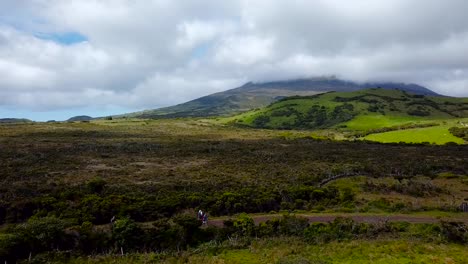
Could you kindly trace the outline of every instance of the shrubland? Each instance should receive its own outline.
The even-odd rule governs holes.
[[[438,224],[411,224],[404,222],[359,223],[347,218],[336,218],[333,222],[309,224],[306,219],[292,215],[288,215],[256,225],[250,216],[241,214],[238,218],[226,220],[223,227],[200,228],[201,222],[189,215],[180,215],[168,221],[157,221],[151,226],[141,227],[128,218],[116,221],[110,232],[106,233],[95,229],[90,229],[88,224],[73,226],[63,229],[64,223],[57,219],[51,218],[35,219],[15,228],[14,232],[0,235],[0,242],[3,249],[0,256],[3,260],[12,262],[20,258],[32,258],[29,262],[36,263],[62,263],[66,262],[79,263],[83,255],[95,255],[90,260],[102,258],[97,256],[112,256],[118,259],[118,255],[127,254],[126,260],[134,256],[150,255],[153,261],[170,261],[176,258],[186,260],[202,256],[209,258],[231,254],[237,251],[251,248],[265,241],[292,241],[301,245],[319,245],[323,247],[335,243],[349,243],[356,241],[378,243],[385,241],[403,240],[436,245],[445,244],[451,247],[468,244],[468,233],[466,224],[454,222],[442,222]],[[282,244],[282,248],[295,249],[289,244]],[[307,254],[307,251],[297,251],[301,254]],[[133,261],[139,262],[143,260],[137,258]],[[325,260],[329,258],[325,256],[320,257]]]
[[[286,138],[284,131],[260,130],[226,127],[204,120],[181,119],[177,120],[107,120],[84,123],[62,123],[2,125],[0,131],[0,225],[0,256],[10,259],[67,252],[71,255],[140,252],[175,252],[215,241],[222,244],[237,236],[240,248],[245,248],[256,237],[294,236],[312,244],[345,239],[369,239],[371,234],[385,232],[363,224],[346,222],[311,225],[299,218],[288,217],[254,226],[248,215],[243,215],[225,223],[223,228],[201,228],[199,222],[194,218],[195,210],[202,209],[208,212],[210,217],[235,215],[241,213],[257,213],[305,211],[324,212],[366,212],[376,210],[385,212],[438,210],[456,212],[460,201],[468,197],[464,182],[468,171],[468,153],[466,145],[394,144],[380,144],[363,141],[334,141],[315,136],[306,131],[290,131]],[[447,237],[447,241],[465,241],[464,226],[438,224],[434,234]],[[321,185],[327,179],[344,176],[343,181],[363,177],[371,180],[340,185],[340,180]],[[412,198],[430,201],[422,204],[413,203]],[[386,184],[384,179],[395,179],[399,184]],[[115,215],[117,221],[112,225],[108,224]]]

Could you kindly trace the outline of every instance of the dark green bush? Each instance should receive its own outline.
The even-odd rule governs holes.
[[[98,194],[102,192],[104,188],[107,183],[104,179],[100,178],[95,178],[93,179],[87,183],[87,187],[90,193],[94,193]]]
[[[447,222],[443,221],[441,224],[441,232],[443,236],[448,240],[446,241],[457,243],[464,244],[468,243],[468,228],[464,223],[458,222]]]
[[[240,214],[233,222],[233,226],[238,234],[244,236],[253,236],[255,233],[255,224],[253,219],[246,214]]]
[[[333,222],[327,223],[314,223],[309,226],[304,232],[304,238],[310,242],[315,243],[328,242],[334,240],[338,240],[338,241],[351,239],[356,238],[361,235],[367,234],[371,225],[365,224],[361,224],[357,223],[351,219],[347,218],[337,217]]]
[[[0,234],[0,259],[10,260],[15,260],[27,257],[30,254],[34,255],[43,252],[55,250],[66,250],[72,248],[74,245],[74,240],[71,234],[67,234],[65,230],[67,223],[59,219],[51,217],[47,217],[45,218],[31,219],[26,223],[20,224],[16,226],[6,234]]]
[[[291,236],[302,236],[304,232],[305,229],[309,226],[309,222],[307,218],[294,216],[295,215],[285,215],[279,220],[278,225],[278,230],[279,234]]]
[[[144,241],[142,241],[143,231],[133,220],[126,218],[115,221],[113,225],[112,232],[112,239],[116,242],[116,246],[120,248],[129,249],[136,249],[143,246]]]
[[[464,139],[466,141],[468,141],[468,129],[467,127],[461,128],[457,127],[453,127],[449,129],[450,133],[457,137]]]
[[[261,115],[262,116],[258,116],[253,122],[254,126],[258,128],[266,128],[269,122],[270,122],[270,118],[269,116]]]

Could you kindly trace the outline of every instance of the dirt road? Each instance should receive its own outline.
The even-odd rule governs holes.
[[[347,214],[339,215],[317,215],[297,214],[295,215],[307,218],[311,223],[328,222],[333,221],[337,217],[341,216],[350,218],[357,222],[376,223],[385,221],[396,222],[423,223],[435,223],[439,222],[443,220],[448,221],[452,221],[463,222],[468,223],[468,213],[465,218],[461,216],[456,218],[450,217],[421,216],[417,215],[345,215]],[[251,216],[256,224],[277,218],[281,218],[281,215],[255,215]],[[215,219],[209,220],[208,225],[213,226],[222,227],[225,219]]]

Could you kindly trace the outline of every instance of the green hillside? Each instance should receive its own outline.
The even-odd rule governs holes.
[[[412,94],[399,90],[373,89],[351,92],[332,92],[313,96],[299,97],[289,97],[272,104],[265,108],[244,113],[226,120],[231,123],[238,125],[257,128],[284,129],[333,129],[349,133],[354,136],[363,136],[397,130],[408,130],[425,128],[429,131],[440,131],[448,135],[445,139],[457,139],[447,141],[442,139],[436,140],[440,142],[449,141],[459,142],[464,140],[452,136],[448,130],[452,126],[456,126],[456,122],[452,121],[468,117],[468,98],[436,97]],[[385,142],[399,142],[397,137],[389,136],[383,138]],[[444,126],[437,129],[427,129],[439,125]],[[369,140],[381,140],[373,135]],[[394,139],[388,141],[388,137]],[[450,124],[446,123],[450,119]]]
[[[20,118],[0,118],[0,124],[6,124],[23,123],[31,123],[32,121],[28,119]]]
[[[362,84],[338,79],[334,76],[278,81],[259,83],[254,83],[250,82],[240,87],[204,96],[178,105],[132,113],[123,114],[115,117],[128,117],[157,119],[162,118],[193,117],[229,116],[254,109],[264,107],[285,97],[294,96],[309,96],[332,91],[345,92],[351,92],[376,87],[380,87],[386,89],[399,89],[416,94],[423,95],[440,96],[440,95],[424,87],[415,84],[393,83],[366,83]]]

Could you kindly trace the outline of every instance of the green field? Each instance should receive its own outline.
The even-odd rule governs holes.
[[[350,121],[346,122],[345,124],[348,129],[355,130],[365,130],[381,128],[386,127],[391,127],[411,123],[430,122],[429,120],[412,116],[402,115],[400,116],[396,115],[390,116],[392,115],[368,114],[360,115],[356,117]]]
[[[414,143],[419,143],[428,142],[432,144],[443,144],[451,142],[454,142],[458,144],[463,144],[465,143],[463,139],[453,136],[449,131],[450,126],[436,126],[434,127],[422,128],[394,131],[369,135],[364,138],[367,140],[375,141],[385,143],[401,142]]]

